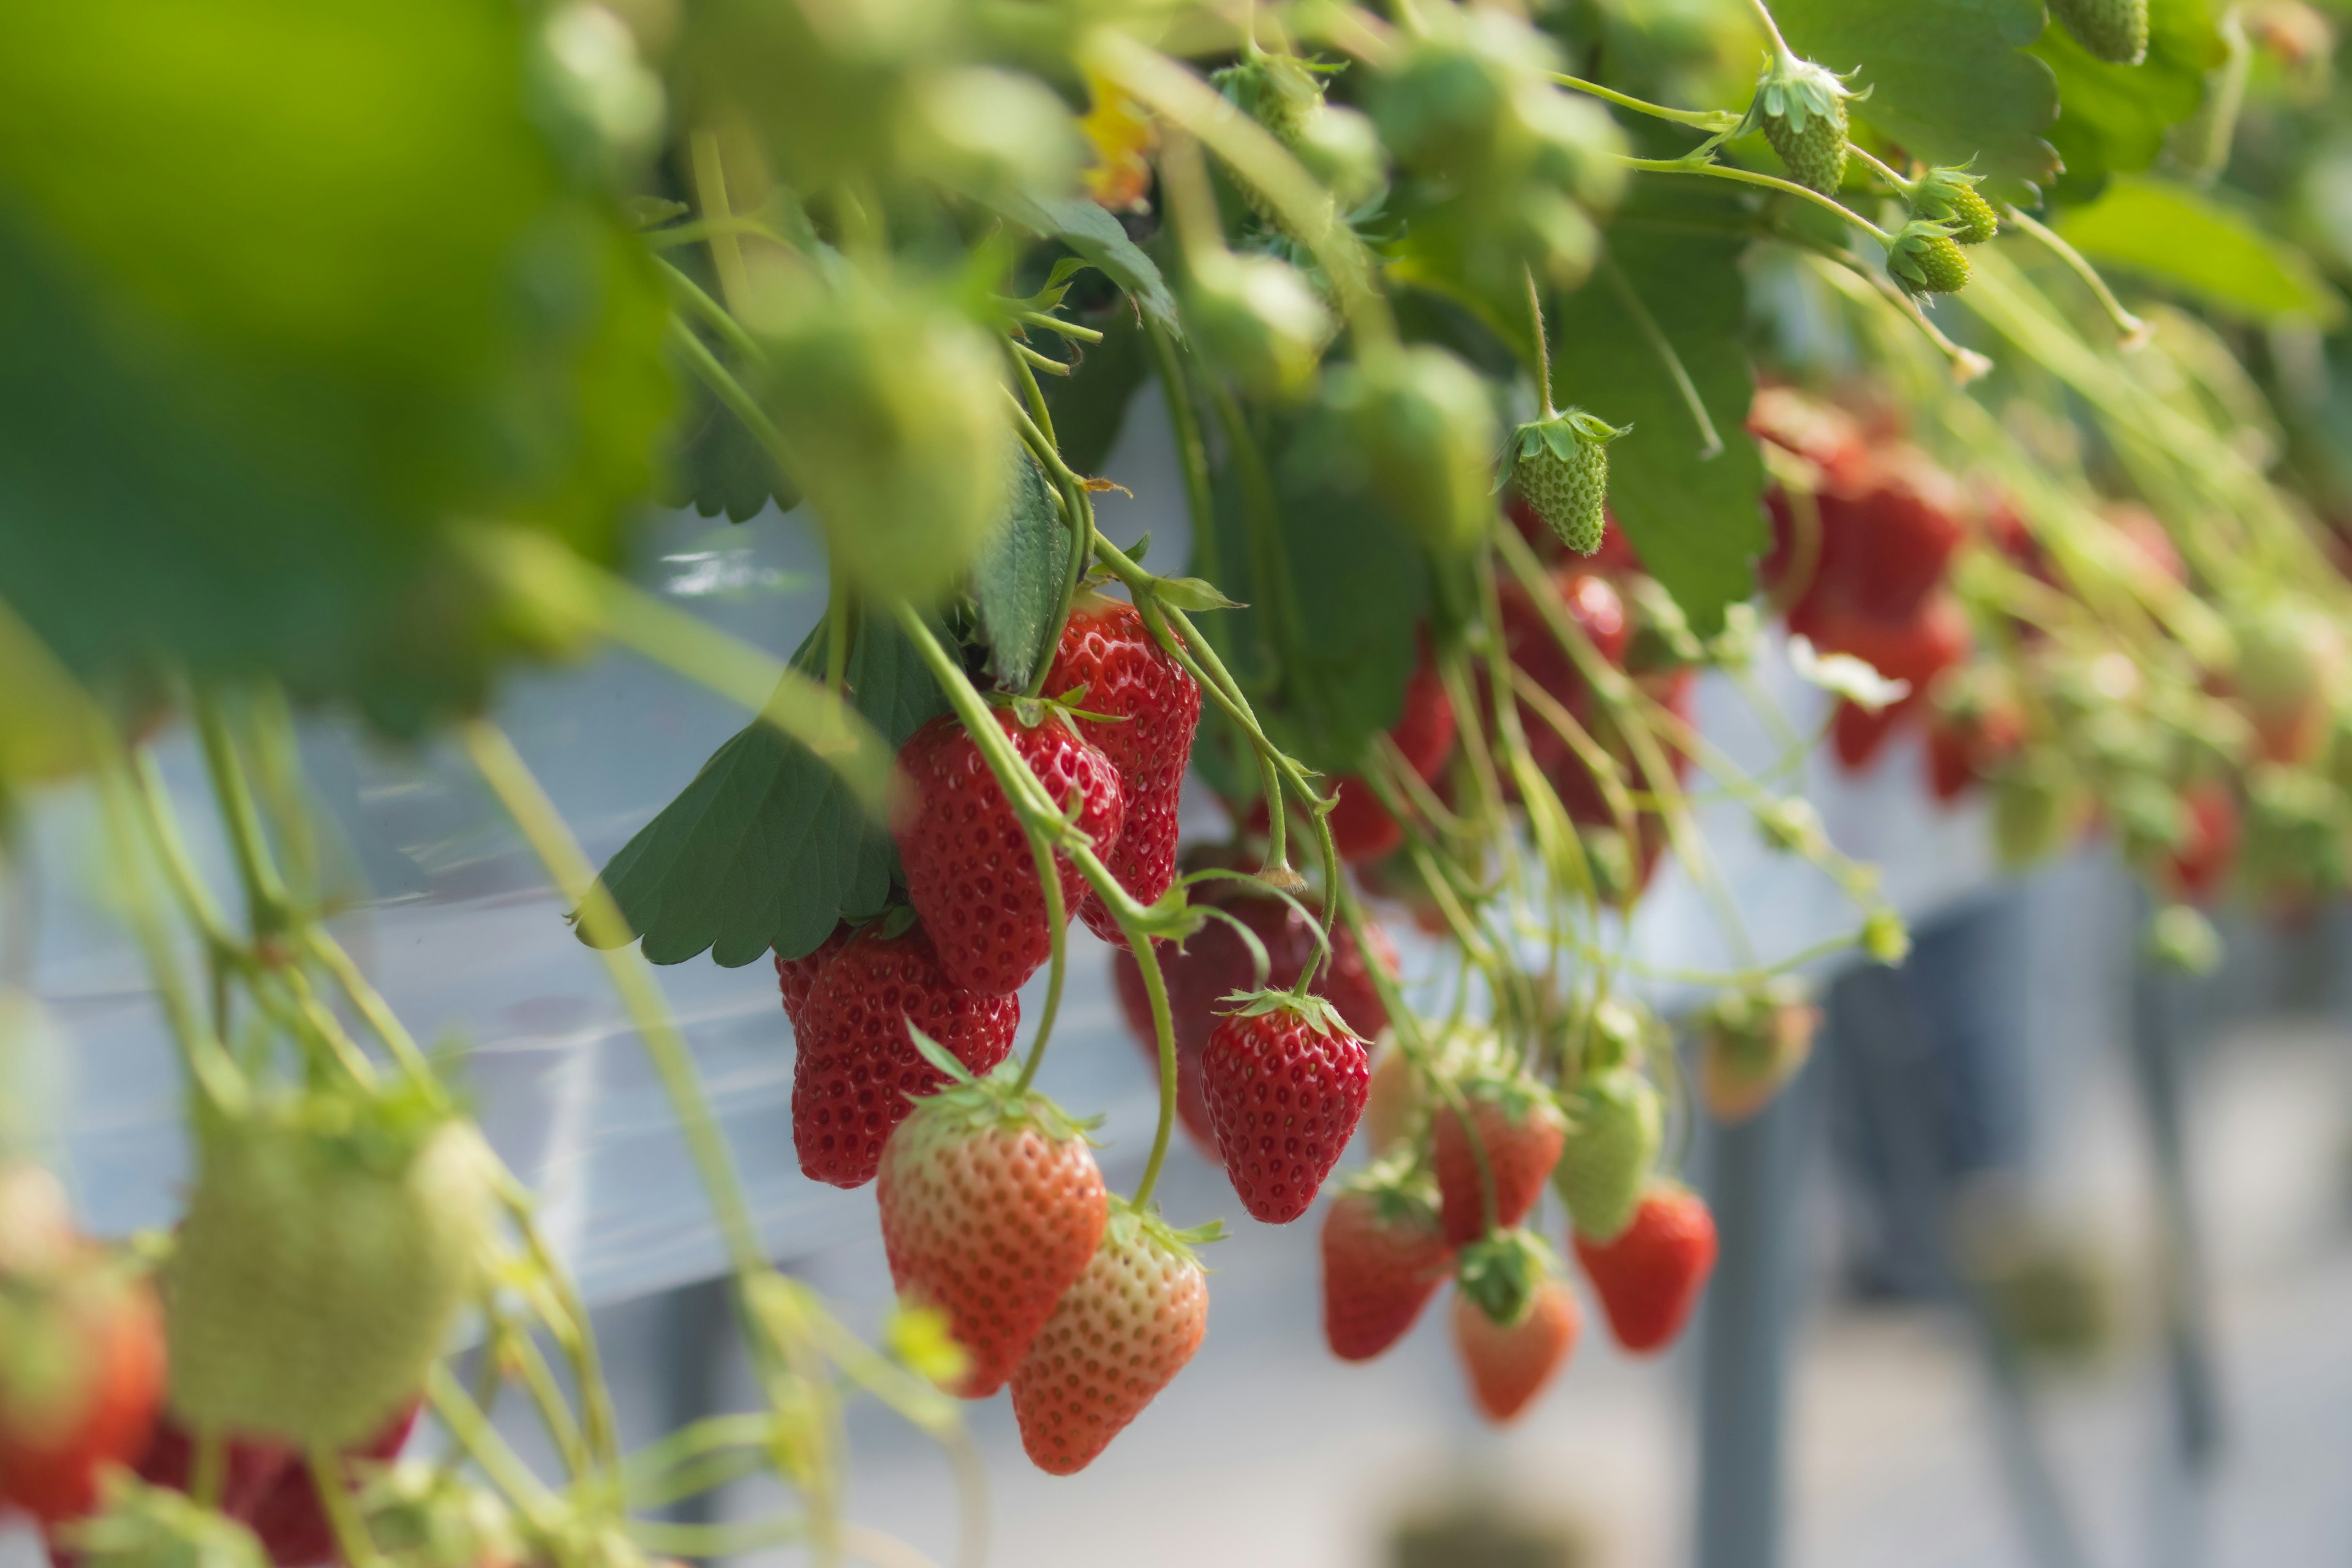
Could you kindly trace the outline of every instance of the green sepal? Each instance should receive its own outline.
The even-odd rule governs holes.
[[[1353,1032],[1328,1001],[1318,995],[1302,994],[1287,990],[1265,989],[1254,992],[1234,992],[1223,999],[1228,1005],[1220,1010],[1223,1016],[1254,1017],[1280,1013],[1291,1014],[1307,1022],[1317,1033],[1354,1037]]]
[[[1559,1259],[1545,1241],[1522,1226],[1492,1234],[1463,1249],[1456,1265],[1455,1286],[1496,1324],[1507,1327],[1525,1320],[1538,1285],[1560,1272]]]
[[[1101,1123],[1102,1117],[1074,1118],[1041,1092],[1018,1088],[1022,1064],[1018,1057],[1009,1057],[985,1077],[977,1078],[940,1044],[909,1020],[907,1026],[911,1042],[924,1059],[952,1080],[948,1088],[931,1095],[914,1097],[918,1113],[960,1123],[973,1132],[994,1127],[1033,1127],[1050,1141],[1060,1142],[1076,1139],[1094,1146],[1088,1134]]]

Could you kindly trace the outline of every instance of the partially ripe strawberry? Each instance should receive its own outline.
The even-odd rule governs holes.
[[[1656,1089],[1634,1067],[1621,1065],[1589,1073],[1562,1097],[1570,1125],[1551,1179],[1579,1233],[1607,1239],[1625,1227],[1658,1153],[1664,1129],[1664,1106]]]
[[[365,1439],[415,1396],[478,1280],[488,1217],[488,1153],[472,1125],[454,1117],[428,1089],[405,1082],[385,1089],[348,1087],[273,1095],[231,1111],[209,1107],[198,1117],[197,1173],[166,1282],[171,1404],[191,1426],[337,1448]]]
[[[1036,1335],[1012,1377],[1012,1399],[1026,1454],[1038,1468],[1055,1475],[1071,1475],[1088,1466],[1192,1358],[1205,1333],[1208,1301],[1204,1275],[1187,1241],[1209,1237],[1174,1234],[1156,1215],[1140,1214],[1118,1199],[1114,1205],[1098,1247]]]
[[[1411,1064],[1402,1048],[1391,1038],[1375,1050],[1362,1124],[1372,1153],[1381,1155],[1410,1135],[1423,1111]]]
[[[1168,992],[1178,1065],[1178,1111],[1184,1126],[1204,1152],[1213,1154],[1217,1145],[1202,1090],[1201,1059],[1229,996],[1258,988],[1253,957],[1238,932],[1223,919],[1213,919],[1180,947],[1164,940],[1153,945]],[[1228,911],[1257,936],[1268,957],[1267,987],[1285,990],[1296,984],[1309,958],[1319,951],[1314,921],[1287,902],[1226,879],[1196,884],[1191,900]],[[1343,1021],[1361,1038],[1373,1039],[1388,1023],[1369,972],[1371,963],[1345,921],[1331,931],[1331,958],[1318,969],[1310,991],[1330,1001]],[[1156,1072],[1157,1050],[1147,993],[1134,955],[1121,949],[1113,955],[1114,984],[1131,1035]],[[1377,925],[1368,925],[1377,961],[1391,977],[1399,972],[1396,954]]]
[[[2328,742],[2331,700],[2344,684],[2347,662],[2347,640],[2341,628],[2315,607],[2297,601],[2281,601],[2242,612],[2232,617],[2231,629],[2238,647],[2238,663],[2230,681],[2232,691],[2253,725],[2263,758],[2273,763],[2305,765],[2316,762]]]
[[[1332,1352],[1343,1361],[1364,1362],[1382,1353],[1410,1329],[1422,1309],[1452,1270],[1454,1253],[1439,1222],[1432,1190],[1425,1179],[1411,1179],[1393,1167],[1376,1169],[1340,1192],[1326,1212],[1320,1241],[1325,1334]]]
[[[1733,1123],[1759,1113],[1801,1071],[1810,1055],[1820,1016],[1795,982],[1784,979],[1723,993],[1703,1008],[1694,1023],[1700,1040],[1700,1088],[1710,1112],[1717,1121]]]
[[[1045,692],[1059,698],[1083,687],[1076,708],[1109,720],[1078,719],[1078,732],[1108,758],[1119,775],[1124,804],[1123,822],[1116,843],[1100,851],[1105,864],[1132,898],[1148,906],[1157,900],[1173,879],[1177,855],[1177,815],[1181,787],[1198,725],[1202,693],[1192,677],[1153,637],[1134,605],[1087,593],[1074,605],[1045,679]],[[1090,889],[1078,910],[1095,934],[1121,946],[1125,937]]]
[[[1245,1209],[1263,1223],[1286,1224],[1305,1214],[1355,1131],[1369,1094],[1370,1067],[1367,1048],[1326,1001],[1268,990],[1222,1018],[1212,1034],[1203,1059],[1202,1079],[1210,1120],[1227,1173]]]
[[[1993,775],[2018,754],[2029,735],[2025,716],[2012,699],[1999,690],[1989,692],[1963,679],[1958,695],[1949,690],[1951,677],[1947,677],[1932,698],[1935,710],[1927,737],[1931,790],[1939,802],[1952,802],[1974,784]]]
[[[1011,1375],[1062,1296],[1092,1259],[1105,1228],[1108,1205],[1100,1173],[1079,1127],[1040,1095],[1013,1089],[1009,1068],[984,1080],[956,1086],[920,1103],[885,1144],[877,1192],[881,1230],[894,1284],[904,1301],[940,1310],[971,1362],[952,1392],[968,1398],[987,1397]]]
[[[1575,1237],[1576,1253],[1600,1297],[1615,1339],[1625,1350],[1638,1353],[1659,1351],[1680,1333],[1715,1264],[1717,1244],[1716,1227],[1706,1205],[1696,1194],[1676,1184],[1659,1183],[1645,1194],[1626,1231],[1606,1245]]]
[[[1475,1145],[1483,1148],[1493,1187],[1493,1229],[1515,1227],[1533,1207],[1561,1152],[1566,1121],[1549,1091],[1490,1041],[1482,1058],[1457,1077],[1456,1087],[1470,1114],[1468,1127],[1451,1104],[1441,1099],[1433,1108],[1432,1163],[1441,1193],[1444,1226],[1448,1240],[1457,1247],[1469,1245],[1488,1231],[1487,1208]]]
[[[906,742],[898,760],[913,784],[913,807],[894,827],[911,901],[936,945],[942,968],[957,985],[993,996],[1013,994],[1051,954],[1045,899],[1025,833],[976,745],[953,714],[928,721]],[[991,713],[1057,806],[1076,805],[1076,825],[1103,851],[1118,843],[1126,805],[1118,773],[1102,752],[1079,736],[1061,714],[1050,712],[1035,726],[1024,726],[1009,708]],[[1066,919],[1087,891],[1082,876],[1066,859],[1056,858]]]
[[[1547,1250],[1524,1232],[1505,1232],[1465,1252],[1457,1270],[1458,1289],[1452,1307],[1452,1327],[1457,1352],[1470,1377],[1475,1401],[1486,1419],[1500,1426],[1518,1417],[1572,1355],[1580,1327],[1580,1315],[1573,1294],[1550,1267]]]
[[[46,1525],[79,1517],[97,1506],[100,1478],[109,1468],[134,1463],[149,1444],[162,1398],[164,1369],[162,1316],[149,1279],[78,1237],[61,1257],[43,1267],[0,1272],[0,1504],[13,1505]]]
[[[2242,818],[2235,792],[2225,783],[2210,778],[2191,783],[2180,793],[2186,829],[2180,842],[2172,848],[2161,867],[2160,879],[2170,897],[2200,904],[2210,901],[2221,891],[2236,862],[2242,834]]]
[[[884,934],[896,921],[885,920],[860,929],[818,977],[803,1004],[792,1097],[793,1139],[803,1175],[850,1189],[875,1178],[885,1140],[911,1110],[914,1100],[947,1087],[949,1077],[923,1058],[908,1033],[911,1026],[943,1047],[976,1077],[985,1075],[1006,1057],[1019,1026],[1019,997],[985,995],[955,986],[947,979],[930,938],[920,925],[908,921],[897,934]]]

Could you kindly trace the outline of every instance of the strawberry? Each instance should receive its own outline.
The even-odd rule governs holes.
[[[1819,472],[1822,490],[1848,490],[1868,468],[1872,453],[1859,423],[1846,409],[1809,396],[1790,387],[1767,385],[1756,391],[1747,422],[1751,434],[1804,459]],[[1786,565],[1785,541],[1776,531],[1776,550],[1759,568],[1763,582],[1778,590]],[[1786,529],[1786,519],[1775,516],[1780,529]],[[1785,497],[1769,497],[1785,506]]]
[[[1205,1152],[1217,1147],[1201,1088],[1201,1061],[1226,997],[1258,987],[1253,957],[1238,933],[1222,919],[1213,919],[1180,947],[1165,942],[1154,945],[1168,991],[1178,1063],[1178,1110],[1184,1125]],[[1267,987],[1283,990],[1293,986],[1318,949],[1314,921],[1284,900],[1226,879],[1197,884],[1192,900],[1227,910],[1257,936],[1268,957]],[[1330,932],[1331,958],[1318,969],[1309,991],[1328,1000],[1351,1030],[1369,1040],[1387,1026],[1387,1016],[1370,978],[1367,956],[1344,921]],[[1142,976],[1132,954],[1121,949],[1112,957],[1115,988],[1131,1033],[1156,1070],[1156,1043]],[[1398,972],[1396,954],[1378,925],[1367,924],[1378,962],[1391,977]]]
[[[1561,1152],[1566,1121],[1549,1093],[1489,1038],[1454,1081],[1471,1118],[1468,1127],[1452,1106],[1440,1100],[1433,1108],[1433,1134],[1432,1161],[1441,1194],[1443,1220],[1448,1241],[1465,1247],[1488,1232],[1486,1196],[1475,1148],[1482,1148],[1493,1187],[1494,1229],[1515,1227],[1534,1205]]]
[[[1643,1354],[1671,1343],[1685,1324],[1715,1264],[1717,1244],[1716,1227],[1705,1202],[1685,1187],[1664,1182],[1654,1184],[1643,1198],[1631,1225],[1615,1240],[1603,1244],[1575,1237],[1576,1253],[1601,1301],[1615,1339],[1627,1351]]]
[[[1110,721],[1080,718],[1076,728],[1118,770],[1125,810],[1118,839],[1101,853],[1105,865],[1136,900],[1149,906],[1168,890],[1176,868],[1178,805],[1200,717],[1201,690],[1190,674],[1154,639],[1134,605],[1088,593],[1075,604],[1045,679],[1045,691],[1057,697],[1083,688],[1076,707]],[[1125,937],[1090,889],[1078,910],[1090,930],[1105,941],[1122,945]]]
[[[1853,95],[1834,74],[1814,63],[1783,56],[1768,63],[1748,115],[1751,124],[1759,120],[1767,139],[1788,167],[1790,179],[1822,195],[1833,196],[1842,186],[1848,155],[1848,113],[1844,100]]]
[[[1998,216],[1991,205],[1976,188],[1983,176],[1970,174],[1959,168],[1946,167],[1930,170],[1909,194],[1914,216],[1947,225],[1954,240],[1962,245],[1980,245],[1993,238],[1998,229]]]
[[[1711,1114],[1719,1121],[1735,1122],[1757,1114],[1801,1071],[1809,1057],[1821,1016],[1794,982],[1784,979],[1721,994],[1700,1011],[1696,1026],[1701,1040],[1700,1087]]]
[[[1575,1296],[1551,1268],[1541,1245],[1522,1231],[1502,1233],[1465,1252],[1457,1270],[1458,1289],[1452,1309],[1452,1327],[1457,1352],[1471,1380],[1475,1399],[1485,1417],[1499,1426],[1516,1419],[1551,1380],[1572,1354],[1581,1324]]]
[[[941,967],[954,984],[993,996],[1013,993],[1050,955],[1052,937],[1028,837],[976,745],[952,713],[930,720],[908,738],[898,762],[914,784],[915,807],[893,826],[911,901],[937,947]],[[1057,806],[1076,805],[1076,826],[1105,851],[1118,840],[1126,807],[1118,772],[1102,752],[1079,736],[1062,714],[1050,712],[1035,726],[1024,725],[1009,708],[992,714]],[[1082,876],[1066,859],[1056,859],[1066,918],[1087,890]]]
[[[802,1010],[816,978],[852,936],[854,928],[838,923],[819,946],[801,957],[788,959],[778,953],[774,960],[783,1009],[796,1034],[802,1026]]]
[[[803,1004],[792,1100],[793,1139],[803,1175],[841,1187],[858,1187],[875,1177],[885,1141],[919,1097],[935,1092],[950,1080],[922,1058],[908,1034],[910,1025],[943,1047],[976,1076],[989,1073],[1009,1052],[1021,1018],[1018,996],[986,996],[950,984],[928,932],[910,921],[887,920],[861,928],[820,974]]]
[[[1286,1224],[1304,1214],[1352,1135],[1369,1095],[1370,1068],[1367,1048],[1327,1001],[1286,992],[1264,991],[1222,1018],[1212,1033],[1202,1061],[1202,1083],[1211,1123],[1228,1175],[1245,1209],[1265,1224]]]
[[[1970,278],[1970,266],[1966,253],[1945,224],[1915,218],[1904,226],[1888,252],[1888,269],[1897,282],[1909,293],[1955,293],[1964,289]]]
[[[959,1084],[919,1103],[885,1144],[877,1190],[881,1230],[892,1277],[902,1300],[940,1310],[971,1362],[953,1391],[966,1398],[987,1397],[1009,1378],[1065,1291],[1087,1267],[1104,1234],[1108,1205],[1100,1173],[1079,1127],[1040,1095],[1015,1089],[1009,1065],[987,1079]]]
[[[2145,58],[2149,41],[2149,0],[2051,0],[2051,15],[2092,55],[2104,62],[2137,66]]]
[[[109,1485],[100,1511],[73,1522],[58,1534],[63,1555],[102,1568],[157,1568],[183,1564],[194,1568],[262,1568],[267,1561],[257,1540],[245,1525],[169,1489],[148,1486],[131,1477],[120,1475]]]
[[[1909,694],[1874,713],[1842,700],[1833,722],[1832,739],[1839,760],[1852,773],[1866,768],[1895,729],[1928,710],[1926,691],[1940,674],[1960,663],[1968,655],[1972,637],[1965,613],[1952,596],[1938,594],[1907,622],[1891,624],[1864,616],[1824,610],[1812,616],[1807,629],[1823,649],[1858,657],[1885,677],[1909,682]]]
[[[1428,1182],[1410,1180],[1393,1166],[1377,1168],[1344,1188],[1327,1210],[1320,1242],[1323,1274],[1324,1329],[1331,1352],[1344,1361],[1373,1360],[1402,1336],[1453,1268],[1454,1249],[1445,1239]]]
[[[1012,1376],[1012,1401],[1026,1454],[1038,1468],[1055,1475],[1070,1475],[1088,1466],[1193,1357],[1205,1333],[1208,1302],[1204,1274],[1188,1242],[1214,1235],[1179,1236],[1154,1215],[1140,1213],[1115,1200],[1099,1245],[1037,1333]]]
[[[1506,658],[1589,731],[1596,728],[1598,703],[1579,669],[1552,632],[1550,624],[1528,592],[1515,581],[1502,584],[1498,593],[1499,623]],[[1581,630],[1605,661],[1622,668],[1632,636],[1632,622],[1618,590],[1606,576],[1585,568],[1572,567],[1553,573],[1551,583],[1569,618]],[[1554,783],[1573,815],[1580,800],[1600,798],[1586,771],[1557,728],[1533,706],[1522,700],[1517,711],[1531,759]]]
[[[2237,796],[2226,783],[2206,778],[2189,784],[2180,794],[2186,829],[2180,841],[2170,849],[2160,868],[2158,879],[2171,898],[2200,904],[2210,901],[2221,889],[2236,860],[2243,828]]]
[[[1587,1074],[1562,1098],[1570,1126],[1551,1178],[1580,1234],[1606,1238],[1619,1234],[1627,1224],[1660,1148],[1664,1123],[1663,1104],[1655,1088],[1631,1065],[1617,1065]]]
[[[1423,1110],[1410,1061],[1402,1047],[1391,1040],[1377,1052],[1372,1064],[1363,1125],[1370,1149],[1377,1157],[1412,1134]]]
[[[1992,832],[1998,862],[2005,868],[2020,868],[2037,863],[2064,849],[2084,827],[2094,805],[2081,781],[2061,758],[2029,752],[1992,782]]]
[[[1452,751],[1456,733],[1456,715],[1439,676],[1425,654],[1405,686],[1400,716],[1388,735],[1423,782],[1434,781]],[[1355,775],[1342,775],[1332,786],[1336,801],[1327,818],[1340,857],[1350,863],[1379,858],[1402,847],[1404,831],[1388,812],[1370,786]],[[1263,833],[1267,824],[1265,804],[1260,800],[1250,817],[1251,828]]]
[[[1572,409],[1520,426],[1515,435],[1511,478],[1520,495],[1570,552],[1589,557],[1600,548],[1604,531],[1603,504],[1607,489],[1607,444],[1627,433],[1588,413]]]
[[[1775,490],[1769,498],[1775,526],[1776,548],[1764,564],[1764,577],[1776,595],[1796,594],[1790,618],[1791,627],[1834,649],[1825,628],[1861,621],[1896,626],[1912,623],[1941,583],[1966,532],[1966,497],[1953,478],[1913,447],[1895,445],[1871,450],[1865,459],[1847,463],[1837,481],[1814,496],[1821,531],[1812,572],[1802,587],[1781,581],[1794,567],[1796,513],[1785,494]]]
[[[151,1283],[88,1243],[68,1236],[53,1258],[0,1272],[0,1500],[47,1525],[84,1515],[98,1504],[100,1476],[110,1468],[135,1462],[147,1447],[162,1398],[164,1367],[161,1313]]]
[[[415,1394],[477,1281],[488,1218],[489,1156],[473,1126],[451,1116],[432,1089],[406,1081],[389,1089],[341,1088],[275,1094],[231,1110],[206,1105],[199,1113],[197,1173],[166,1287],[172,1405],[194,1427],[309,1446],[341,1447],[369,1436]]]
[[[2238,662],[2229,685],[2253,726],[2263,758],[2273,763],[2307,765],[2318,760],[2328,742],[2331,700],[2344,682],[2347,654],[2344,634],[2324,613],[2304,603],[2285,601],[2263,605],[2232,616],[2231,626],[2238,647]]]
[[[1999,771],[2024,747],[2028,734],[2026,716],[2007,693],[1967,678],[1978,672],[1957,672],[1962,677],[1956,686],[1951,676],[1944,677],[1931,699],[1935,710],[1927,737],[1931,788],[1938,802],[1953,802],[1971,785]]]

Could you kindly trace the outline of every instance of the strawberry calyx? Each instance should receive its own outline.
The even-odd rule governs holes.
[[[1439,1210],[1438,1189],[1433,1178],[1421,1163],[1408,1153],[1381,1160],[1337,1187],[1337,1194],[1361,1194],[1372,1199],[1379,1222],[1385,1227],[1413,1226],[1423,1229],[1436,1225]]]
[[[201,1504],[178,1489],[147,1485],[118,1468],[104,1478],[101,1511],[58,1530],[57,1541],[89,1563],[116,1564],[123,1568],[158,1568],[168,1563],[185,1568],[270,1568],[269,1560],[255,1533],[244,1523]]]
[[[1523,460],[1547,454],[1564,461],[1575,460],[1585,447],[1603,447],[1632,431],[1632,426],[1614,427],[1598,416],[1580,409],[1571,408],[1520,425],[1512,435],[1511,447],[1515,460]]]
[[[1255,1017],[1284,1014],[1298,1017],[1318,1035],[1353,1037],[1352,1032],[1331,1003],[1323,997],[1290,990],[1262,989],[1253,992],[1234,992],[1223,999],[1229,1005],[1220,1010],[1224,1016]]]
[[[1782,121],[1801,134],[1810,120],[1816,117],[1833,122],[1846,103],[1867,98],[1873,89],[1866,87],[1857,92],[1845,84],[1853,72],[1839,73],[1784,51],[1778,53],[1765,65],[1746,117],[1731,135],[1735,138],[1757,128],[1768,118]]]
[[[1153,1205],[1139,1208],[1131,1199],[1114,1194],[1110,1195],[1102,1247],[1106,1248],[1131,1249],[1143,1241],[1196,1268],[1201,1267],[1195,1249],[1227,1238],[1222,1220],[1214,1219],[1181,1230],[1170,1226]]]
[[[1560,1271],[1560,1260],[1546,1242],[1524,1226],[1494,1233],[1461,1249],[1455,1268],[1456,1289],[1498,1326],[1511,1328],[1526,1319],[1538,1286]]]
[[[1075,1119],[1043,1093],[1020,1087],[1021,1061],[1010,1057],[984,1077],[976,1077],[938,1042],[910,1022],[908,1026],[911,1043],[924,1059],[951,1080],[947,1089],[918,1098],[918,1112],[974,1133],[995,1128],[1032,1127],[1050,1141],[1062,1142],[1076,1139],[1093,1144],[1087,1134],[1100,1124],[1101,1117]]]

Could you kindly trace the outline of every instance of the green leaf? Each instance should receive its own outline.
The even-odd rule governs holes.
[[[1084,196],[1042,198],[1008,189],[971,193],[1010,221],[1039,236],[1058,240],[1099,268],[1130,296],[1138,305],[1172,331],[1181,331],[1176,303],[1157,265],[1129,237],[1116,216]]]
[[[2168,130],[2195,115],[2202,103],[2205,74],[2222,63],[2226,51],[2210,16],[2208,0],[2149,0],[2150,40],[2147,58],[2138,67],[2103,62],[2091,55],[2053,20],[2032,50],[2053,68],[2057,80],[2063,112],[2049,134],[2066,167],[2049,192],[2053,202],[2073,205],[2095,198],[2111,175],[2147,170],[2163,151]]]
[[[2057,174],[2057,157],[2045,135],[2058,112],[2058,96],[2048,66],[2023,51],[2044,29],[2044,11],[2040,0],[1774,0],[1773,14],[1793,49],[1838,73],[1859,68],[1850,82],[1870,95],[1849,105],[1852,118],[1897,143],[1910,155],[1938,164],[1974,163],[1997,191],[2013,198]]]
[[[1069,565],[1070,538],[1054,484],[1040,463],[1025,447],[1015,447],[1016,474],[1005,514],[975,563],[972,586],[990,651],[989,668],[1003,689],[1025,690],[1060,631],[1055,623]]]
[[[482,702],[498,660],[537,647],[451,544],[451,520],[489,516],[545,530],[590,557],[610,557],[621,510],[650,489],[653,447],[673,398],[659,344],[666,310],[649,262],[614,203],[583,184],[583,132],[533,81],[551,68],[530,10],[444,0],[361,9],[246,0],[161,13],[129,0],[96,0],[28,13],[0,58],[0,591],[75,674],[103,686],[168,653],[199,672],[275,672],[305,697],[355,696],[378,726],[404,733]]]
[[[791,510],[802,499],[782,477],[774,459],[743,426],[740,418],[712,397],[699,382],[687,377],[686,407],[673,432],[671,452],[656,495],[665,505],[679,508],[690,506],[702,517],[723,516],[740,523],[761,512],[772,497],[780,510]]]
[[[1065,462],[1078,475],[1099,474],[1119,435],[1135,393],[1150,375],[1150,363],[1144,334],[1134,311],[1122,306],[1085,316],[1084,323],[1104,332],[1101,343],[1077,345],[1082,354],[1070,376],[1040,376],[1039,381],[1054,422],[1055,438]]]
[[[1614,268],[1556,303],[1552,321],[1554,395],[1633,432],[1609,444],[1611,508],[1650,571],[1673,595],[1699,637],[1720,630],[1726,607],[1753,593],[1751,561],[1767,544],[1760,504],[1761,460],[1743,431],[1754,383],[1741,339],[1747,306],[1739,261],[1746,241],[1720,232],[1739,213],[1739,198],[1646,181],[1610,230],[1607,247]],[[1627,297],[1630,289],[1690,375],[1723,447],[1714,457],[1702,458],[1703,434],[1669,367]]]
[[[2258,322],[2299,320],[2332,326],[2344,320],[2344,302],[2302,250],[2263,230],[2251,216],[2189,188],[2142,175],[2116,178],[2097,203],[2065,213],[2056,226],[2063,237],[2095,262],[2126,269],[2197,297],[2222,312]]]
[[[602,876],[649,962],[680,963],[707,951],[724,967],[751,963],[772,949],[787,958],[803,956],[822,942],[840,920],[870,918],[887,903],[898,864],[891,837],[865,813],[836,773],[801,744],[756,721],[720,747],[680,794],[613,857]],[[845,674],[857,708],[895,748],[947,705],[916,651],[883,618],[866,616],[853,644]],[[794,668],[810,670],[823,662],[823,626],[794,655]]]

